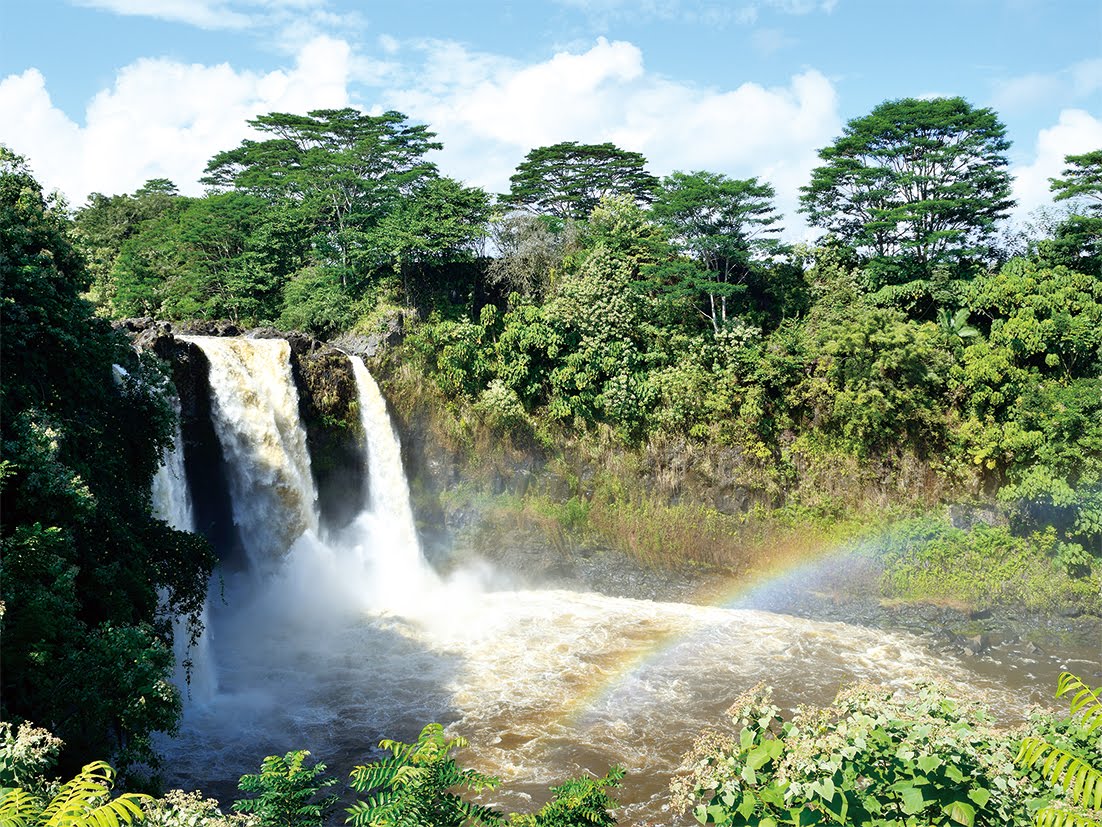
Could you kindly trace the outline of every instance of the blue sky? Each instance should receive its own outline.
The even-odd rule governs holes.
[[[759,176],[775,184],[781,208],[789,215],[820,149],[838,135],[845,122],[888,98],[960,94],[976,105],[994,107],[1007,127],[1021,215],[1047,202],[1047,177],[1059,174],[1064,155],[1102,147],[1102,0],[449,0],[350,2],[346,0],[0,0],[0,141],[27,157],[40,179],[79,206],[90,192],[131,192],[149,177],[169,177],[185,192],[199,194],[197,180],[207,159],[250,135],[246,120],[269,111],[295,111],[351,105],[370,111],[396,109],[435,128],[446,147],[436,160],[444,173],[498,192],[529,149],[562,140],[610,141],[645,154],[654,173],[703,168],[740,177]]]

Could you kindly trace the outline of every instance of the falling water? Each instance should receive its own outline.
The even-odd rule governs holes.
[[[196,530],[190,492],[188,487],[184,465],[183,436],[180,421],[180,402],[174,395],[171,401],[174,412],[175,427],[173,445],[163,456],[162,463],[154,477],[151,491],[154,516],[164,521],[177,530],[192,532]]]
[[[176,529],[191,532],[196,531],[190,491],[185,473],[183,437],[180,419],[180,403],[177,397],[171,396],[175,424],[173,445],[163,456],[161,465],[153,478],[151,489],[154,516]],[[177,667],[175,681],[184,696],[193,702],[209,703],[217,691],[217,676],[211,653],[211,633],[208,628],[193,645],[189,645],[189,633],[184,622],[178,618],[174,624],[174,646]],[[209,613],[205,604],[199,618],[206,628],[209,622]]]
[[[410,501],[409,489],[402,463],[400,444],[378,386],[359,356],[349,355],[358,391],[358,402],[366,445],[366,462],[369,474],[368,497],[363,511],[355,521],[349,535],[373,568],[371,579],[380,599],[375,601],[376,606],[394,607],[403,601],[416,600],[425,590],[439,583],[422,556]]]
[[[934,655],[918,637],[756,611],[626,599],[565,591],[491,591],[436,578],[420,556],[397,440],[377,388],[360,359],[352,357],[367,444],[370,496],[361,514],[337,535],[319,537],[309,469],[284,342],[193,339],[210,358],[215,423],[229,467],[235,516],[252,556],[266,564],[226,578],[226,601],[212,610],[220,688],[212,704],[186,709],[181,736],[167,746],[174,783],[229,797],[240,774],[254,772],[263,756],[306,748],[341,773],[366,760],[381,737],[410,740],[427,721],[445,721],[473,745],[461,760],[505,780],[496,802],[523,811],[568,776],[624,762],[629,772],[620,822],[682,823],[661,808],[668,779],[701,727],[718,723],[731,699],[760,679],[770,680],[784,703],[827,702],[843,683],[861,678],[885,683],[934,677],[976,682],[960,662]]]
[[[202,350],[210,364],[209,378],[213,423],[227,463],[234,521],[252,565],[265,572],[305,531],[318,531],[317,497],[311,475],[305,432],[299,420],[298,397],[291,373],[289,344],[285,340],[183,336]]]

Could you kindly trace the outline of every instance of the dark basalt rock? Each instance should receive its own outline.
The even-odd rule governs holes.
[[[300,418],[304,426],[323,523],[334,529],[347,524],[361,508],[366,497],[367,475],[364,465],[364,436],[360,421],[355,378],[347,354],[305,333],[282,331],[270,326],[244,330],[234,322],[222,320],[176,323],[146,318],[123,319],[113,325],[128,334],[136,348],[153,352],[167,363],[181,403],[181,419],[185,440],[185,464],[196,504],[196,514],[200,529],[224,555],[236,553],[240,545],[233,524],[222,453],[210,419],[209,363],[200,348],[178,337],[184,335],[209,336],[243,336],[260,339],[285,339],[290,345],[292,373],[299,395]]]

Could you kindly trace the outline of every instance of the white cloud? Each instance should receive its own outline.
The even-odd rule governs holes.
[[[997,85],[992,98],[992,106],[999,112],[1020,112],[1058,100],[1072,101],[1090,98],[1102,90],[1102,58],[1091,58],[1051,73],[1033,73],[1008,79]]]
[[[74,4],[128,16],[144,16],[167,21],[184,23],[206,29],[239,29],[247,27],[251,21],[250,16],[235,10],[224,0],[74,0]]]
[[[649,168],[660,176],[676,170],[706,169],[740,177],[760,176],[778,188],[778,202],[794,227],[798,186],[805,184],[819,148],[830,142],[840,130],[836,93],[830,81],[813,69],[794,76],[786,86],[771,89],[748,82],[731,89],[701,88],[647,72],[641,51],[631,43],[601,39],[585,51],[563,51],[544,61],[525,65],[501,58],[471,53],[454,43],[423,43],[424,64],[383,94],[382,102],[432,126],[445,145],[439,164],[445,172],[497,193],[508,189],[508,177],[530,149],[563,141],[612,142],[626,149],[642,152],[649,160]]]
[[[1020,220],[1038,207],[1051,203],[1050,178],[1061,176],[1065,166],[1064,157],[1070,154],[1080,154],[1102,148],[1102,120],[1081,109],[1065,109],[1060,114],[1056,124],[1039,132],[1033,160],[1029,163],[1012,169],[1014,196],[1018,203],[1014,216]]]
[[[362,29],[365,25],[363,17],[356,11],[340,13],[329,10],[329,0],[69,0],[74,4],[120,15],[147,17],[173,23],[180,23],[208,30],[247,30],[249,34],[271,40],[277,48],[292,55],[310,41],[322,34]]]
[[[756,22],[763,11],[771,11],[791,15],[804,15],[816,12],[831,13],[837,5],[837,0],[747,0],[737,3],[714,0],[556,0],[559,4],[585,12],[596,24],[604,26],[614,19],[679,21],[684,23],[720,26],[732,23],[749,24]]]
[[[802,225],[795,214],[799,187],[807,181],[818,151],[841,131],[836,92],[831,82],[816,70],[805,70],[777,88],[748,82],[727,88],[695,86],[647,71],[641,50],[631,43],[601,39],[582,49],[565,50],[537,63],[470,51],[455,43],[436,41],[389,41],[386,61],[353,52],[346,41],[319,36],[300,49],[292,67],[266,73],[243,71],[225,64],[209,66],[148,59],[129,65],[89,103],[83,125],[73,121],[52,104],[42,74],[33,69],[0,81],[0,140],[27,157],[47,188],[59,187],[77,205],[91,192],[130,192],[152,177],[169,177],[186,193],[200,192],[197,180],[210,157],[249,136],[246,120],[272,110],[296,112],[349,105],[351,83],[374,87],[373,112],[394,108],[435,130],[446,147],[436,160],[444,173],[495,192],[505,191],[514,168],[532,148],[562,141],[610,142],[645,155],[654,174],[705,169],[743,178],[757,175],[775,185],[789,227],[798,234]]]
[[[34,68],[0,81],[0,141],[26,157],[46,189],[60,188],[76,206],[91,192],[115,193],[133,190],[152,177],[166,177],[176,182],[182,192],[196,194],[202,191],[197,181],[210,158],[219,151],[231,149],[251,133],[245,121],[270,111],[302,112],[319,108],[335,108],[347,105],[351,54],[346,42],[320,36],[300,49],[293,67],[263,74],[237,70],[227,64],[211,66],[181,63],[164,59],[142,59],[120,70],[112,87],[97,94],[88,105],[84,125],[78,125],[52,104],[41,73]]]

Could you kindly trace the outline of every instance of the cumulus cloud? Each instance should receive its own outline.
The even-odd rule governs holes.
[[[992,98],[992,107],[1001,112],[1019,112],[1056,100],[1076,101],[1088,99],[1102,91],[1102,58],[1093,58],[1073,64],[1058,71],[1047,73],[1032,73],[1008,79],[998,84]]]
[[[119,71],[112,85],[89,102],[83,125],[73,121],[52,104],[43,76],[34,68],[0,81],[0,140],[27,157],[47,188],[59,187],[77,205],[91,192],[130,192],[151,177],[172,178],[184,192],[196,193],[204,165],[216,152],[236,146],[249,132],[245,121],[271,110],[297,112],[350,105],[350,87],[374,89],[370,112],[396,109],[436,130],[446,149],[435,159],[444,173],[494,192],[504,192],[514,168],[532,148],[570,140],[591,143],[608,141],[645,155],[654,174],[705,169],[739,177],[759,176],[774,185],[789,228],[801,228],[795,213],[799,186],[807,182],[817,151],[840,132],[837,95],[831,82],[816,70],[805,70],[775,88],[749,82],[727,88],[695,86],[648,71],[640,48],[628,42],[599,39],[585,48],[561,51],[542,61],[528,62],[473,51],[449,41],[386,41],[384,61],[353,51],[345,41],[319,36],[300,49],[291,68],[265,73],[243,71],[225,64],[208,66],[157,59],[140,60]]]
[[[831,13],[837,5],[837,0],[743,0],[739,2],[720,2],[716,0],[557,0],[558,4],[584,12],[599,25],[607,25],[611,20],[627,18],[637,21],[641,19],[673,21],[720,26],[732,23],[751,24],[757,21],[762,12],[771,11],[791,15],[804,15],[816,12]]]
[[[149,178],[162,177],[175,181],[182,192],[196,194],[202,191],[197,181],[211,156],[236,145],[251,133],[245,121],[270,111],[296,112],[347,105],[351,50],[346,42],[320,36],[301,48],[291,68],[263,73],[236,70],[227,64],[209,66],[158,59],[142,59],[121,69],[112,87],[99,92],[88,105],[83,125],[74,122],[52,103],[42,74],[34,68],[0,81],[0,141],[27,158],[46,189],[58,188],[77,206],[92,192],[114,193],[134,190]]]
[[[1056,124],[1039,132],[1032,162],[1012,168],[1014,196],[1018,203],[1014,216],[1020,220],[1037,208],[1051,203],[1050,178],[1061,177],[1065,166],[1064,157],[1071,154],[1081,154],[1102,148],[1102,120],[1081,109],[1065,109],[1060,114]]]
[[[386,106],[398,108],[434,127],[445,146],[440,165],[444,171],[497,193],[508,189],[508,177],[531,148],[569,140],[591,143],[609,141],[647,156],[651,170],[660,176],[678,170],[708,169],[739,177],[760,176],[777,187],[779,206],[795,221],[797,190],[808,178],[819,148],[831,141],[840,130],[836,93],[829,79],[811,69],[794,76],[786,86],[771,88],[748,82],[731,89],[697,87],[647,71],[641,50],[631,43],[601,39],[585,51],[563,51],[542,62],[527,64],[470,52],[455,43],[422,43],[423,66],[382,96]]]

